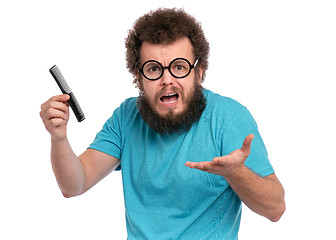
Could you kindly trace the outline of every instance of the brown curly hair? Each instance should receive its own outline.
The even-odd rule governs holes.
[[[171,9],[161,8],[157,10],[149,12],[138,19],[134,24],[133,29],[129,30],[128,37],[125,39],[127,68],[129,71],[135,78],[133,82],[137,83],[136,74],[137,74],[140,62],[140,52],[142,44],[145,41],[156,44],[167,44],[172,43],[182,37],[188,37],[192,44],[195,57],[198,58],[199,63],[201,63],[204,69],[204,72],[202,77],[202,81],[204,80],[205,72],[208,68],[209,44],[200,25],[195,18],[188,14],[184,10],[175,8]]]

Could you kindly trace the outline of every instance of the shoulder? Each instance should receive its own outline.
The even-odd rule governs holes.
[[[137,101],[137,97],[133,97],[125,99],[122,103],[121,103],[119,107],[115,109],[113,115],[114,117],[123,118],[123,119],[127,118],[131,115],[137,114],[138,110],[137,109],[136,103]]]
[[[203,89],[203,92],[207,102],[207,107],[206,105],[205,113],[209,115],[216,116],[220,115],[222,119],[225,119],[225,121],[229,121],[233,116],[242,111],[246,110],[246,107],[241,104],[237,101],[231,98],[220,95],[211,91],[207,89]]]
[[[105,125],[110,126],[115,125],[113,126],[119,125],[117,126],[121,127],[127,123],[130,119],[134,118],[134,116],[138,114],[137,105],[136,107],[137,98],[135,97],[131,97],[133,98],[128,98],[123,101],[120,105],[120,106],[115,109],[111,117],[106,121]]]
[[[123,101],[118,109],[120,109],[124,111],[128,111],[132,110],[137,109],[136,105],[137,99],[137,97],[130,97],[132,98],[128,98],[124,100],[124,103]]]

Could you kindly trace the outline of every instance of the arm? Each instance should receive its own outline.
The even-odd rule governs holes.
[[[51,161],[54,173],[59,186],[64,196],[69,197],[79,195],[85,192],[102,179],[119,165],[120,161],[116,158],[104,153],[90,149],[86,150],[81,156],[77,157],[72,150],[66,135],[66,128],[69,117],[69,107],[66,101],[69,99],[69,96],[64,94],[50,98],[48,101],[41,105],[41,110],[40,115],[45,125],[51,136]]]
[[[278,221],[284,212],[285,211],[284,190],[280,182],[274,174],[268,176],[264,178],[257,175],[247,168],[244,163],[250,153],[251,144],[254,136],[251,134],[245,138],[242,148],[234,151],[227,156],[219,157],[215,157],[212,161],[206,162],[187,162],[186,166],[222,176],[224,177],[243,202],[253,211],[261,215],[266,217],[272,221]]]
[[[244,203],[248,207],[253,211],[265,217],[274,222],[278,221],[281,217],[285,210],[284,194],[284,190],[280,182],[277,178],[275,174],[270,175],[264,178],[257,175],[247,168],[245,166],[240,173],[235,175],[230,178],[226,178],[228,182],[233,189]]]

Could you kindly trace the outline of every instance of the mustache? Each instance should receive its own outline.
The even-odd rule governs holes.
[[[174,86],[170,86],[162,88],[159,92],[155,94],[155,98],[157,99],[162,97],[162,96],[167,94],[169,92],[173,92],[179,95],[180,98],[181,96],[183,100],[184,98],[184,94],[182,90]]]

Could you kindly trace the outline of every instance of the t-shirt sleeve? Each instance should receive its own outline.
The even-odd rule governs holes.
[[[252,142],[250,155],[245,162],[245,166],[255,173],[262,177],[264,177],[274,173],[274,171],[269,160],[266,148],[258,130],[257,124],[248,110],[244,106],[233,115],[231,119],[229,119],[223,130],[222,147],[222,156],[227,155],[233,151],[242,147],[243,142],[246,136],[250,134],[254,134],[254,138]]]
[[[103,152],[119,159],[121,159],[121,125],[120,114],[120,110],[119,108],[114,111],[114,112],[112,116],[106,122],[100,132],[98,132],[94,140],[90,145],[88,148],[97,150]],[[117,169],[115,170],[120,170],[120,164]]]

